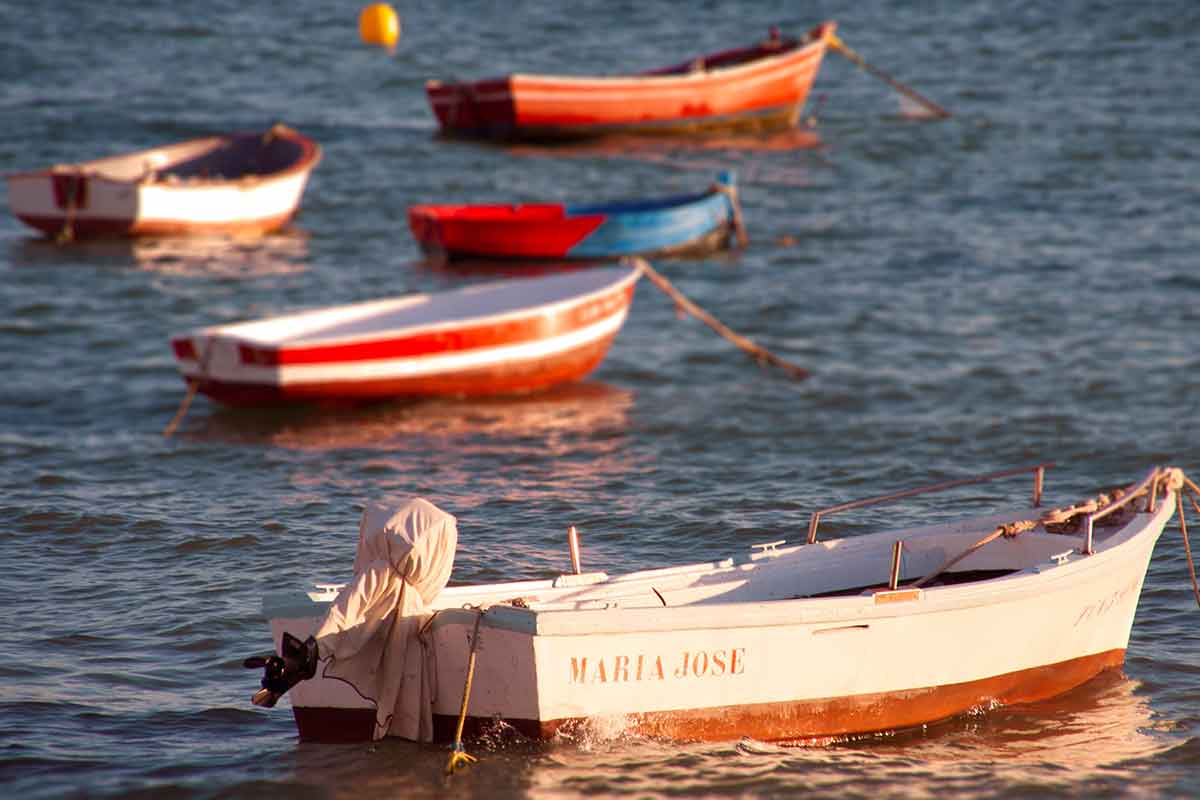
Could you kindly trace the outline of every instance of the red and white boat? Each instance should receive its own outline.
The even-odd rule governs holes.
[[[785,38],[774,29],[764,41],[750,46],[701,56],[673,66],[636,74],[609,76],[576,76],[517,74],[471,82],[428,81],[426,94],[443,133],[456,136],[509,140],[562,140],[621,134],[699,134],[737,130],[769,131],[795,126],[835,30],[835,22],[825,22],[799,38]]]
[[[1122,665],[1149,559],[1184,490],[1200,492],[1177,468],[1156,468],[1135,484],[1050,510],[1041,505],[1043,464],[831,506],[813,513],[800,546],[773,541],[721,561],[645,570],[618,576],[582,571],[579,545],[570,547],[572,568],[554,579],[446,587],[457,541],[455,519],[419,498],[396,510],[372,505],[364,512],[353,576],[346,583],[266,596],[263,607],[275,640],[274,680],[265,680],[255,704],[271,706],[286,690],[303,740],[348,741],[388,735],[450,741],[461,724],[470,736],[502,722],[538,740],[577,729],[693,740],[755,739],[810,742],[908,728],[994,707],[1049,699]],[[928,492],[1029,473],[1034,474],[1032,503],[949,521],[943,509],[937,522],[818,542],[818,523],[830,514]],[[400,596],[403,607],[380,600]]]
[[[263,131],[211,136],[121,155],[7,175],[10,208],[23,222],[49,236],[65,239],[101,236],[155,236],[195,234],[262,234],[282,228],[296,215],[309,177],[321,158],[321,148],[313,140],[282,124]]]
[[[620,266],[485,284],[437,294],[419,294],[313,310],[265,319],[203,328],[171,339],[182,377],[200,392],[232,406],[298,402],[346,402],[445,395],[478,396],[528,392],[580,379],[599,365],[624,322],[642,269],[638,266]]]

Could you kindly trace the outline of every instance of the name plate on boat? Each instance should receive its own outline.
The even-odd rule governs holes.
[[[875,592],[873,596],[875,604],[878,605],[919,600],[921,598],[923,589],[913,588],[911,589],[903,589]]]

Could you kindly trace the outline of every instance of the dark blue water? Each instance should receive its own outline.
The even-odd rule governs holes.
[[[288,709],[261,711],[248,703],[257,681],[239,662],[270,644],[258,601],[267,589],[348,576],[361,504],[393,495],[423,494],[461,520],[455,581],[544,577],[566,568],[565,528],[580,526],[587,566],[615,571],[719,557],[774,538],[800,539],[813,508],[885,491],[1050,459],[1049,496],[1068,500],[1168,463],[1200,474],[1200,276],[1200,93],[1195,56],[1200,7],[1194,3],[724,3],[404,4],[402,43],[393,57],[358,42],[355,6],[316,2],[62,3],[0,5],[0,171],[11,172],[284,120],[326,148],[293,231],[261,240],[55,246],[35,239],[11,216],[0,217],[0,590],[7,600],[0,660],[0,785],[6,796],[691,796],[1193,796],[1200,792],[1200,629],[1178,533],[1164,535],[1146,583],[1124,670],[1057,701],[819,749],[783,749],[754,742],[683,746],[632,739],[474,744],[480,763],[446,783],[444,749],[395,741],[368,746],[299,745]],[[751,246],[741,255],[656,264],[681,290],[733,328],[813,371],[803,384],[759,368],[644,282],[609,357],[587,383],[538,397],[488,402],[437,402],[337,412],[234,412],[197,400],[174,438],[161,435],[185,394],[166,340],[194,326],[478,281],[486,276],[429,268],[408,235],[404,210],[414,202],[562,199],[577,202],[695,191],[725,167],[738,170]],[[906,119],[894,90],[831,54],[808,108],[818,145],[551,152],[439,141],[422,92],[423,80],[511,71],[608,72],[656,66],[757,38],[772,24],[800,30],[832,17],[849,46],[954,112],[945,122]],[[890,514],[904,522],[1025,495],[1024,481],[828,522],[829,533],[854,534]],[[879,653],[880,669],[903,653]]]

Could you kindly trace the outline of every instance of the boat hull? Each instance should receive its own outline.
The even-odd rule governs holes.
[[[200,392],[228,405],[269,405],[293,403],[351,403],[439,396],[481,396],[528,393],[584,378],[600,364],[625,320],[640,271],[622,267],[603,272],[577,273],[473,288],[441,296],[417,296],[320,310],[236,325],[205,329],[173,339],[172,345],[183,377]],[[436,315],[439,302],[447,309],[448,317],[411,324],[416,314]],[[528,301],[547,291],[542,303]],[[355,328],[355,336],[335,335]]]
[[[733,179],[725,179],[712,189],[700,194],[647,201],[578,206],[555,204],[434,206],[421,204],[408,209],[411,232],[426,252],[449,259],[488,258],[515,260],[541,259],[600,260],[634,255],[653,256],[707,253],[720,248],[727,242],[734,226]]]
[[[310,175],[322,156],[315,142],[282,125],[263,133],[208,137],[127,155],[8,176],[9,202],[15,216],[44,235],[77,238],[200,235],[262,235],[282,228],[295,217]],[[209,156],[215,166],[223,159],[226,169],[222,176],[175,168]],[[245,154],[244,164],[220,155],[222,150]]]
[[[796,125],[836,25],[828,21],[811,31],[805,42],[765,43],[757,47],[706,56],[691,63],[637,75],[610,77],[575,77],[520,74],[468,83],[428,82],[425,90],[442,132],[447,135],[504,140],[567,140],[618,134],[669,136],[707,134],[735,131],[772,131]]]
[[[909,567],[924,575],[983,531],[1023,516],[1013,514],[980,520],[979,528],[936,526],[928,533],[905,531],[804,546],[718,566],[684,587],[677,569],[635,574],[611,581],[601,575],[589,588],[557,590],[541,585],[469,597],[455,586],[432,625],[438,673],[434,713],[436,738],[451,739],[458,721],[474,615],[460,605],[485,604],[466,731],[477,734],[500,720],[533,739],[584,729],[601,734],[629,733],[683,740],[721,740],[749,736],[766,741],[815,742],[913,727],[991,708],[1047,700],[1122,665],[1142,584],[1155,543],[1173,510],[1174,495],[1168,492],[1159,505],[1103,536],[1093,554],[1084,556],[1079,537],[1046,533],[996,541],[965,558],[961,568],[985,573],[1018,560],[1026,566],[997,578],[921,588],[879,589],[892,543],[903,532]],[[369,737],[375,709],[323,677],[301,683],[292,690],[293,709],[302,739],[329,740]],[[836,597],[795,597],[796,585],[863,562],[871,566],[854,577],[869,588]],[[704,603],[705,593],[741,592],[748,568],[775,569],[778,600]],[[302,636],[314,630],[321,617],[265,606],[277,643],[284,630]],[[513,597],[529,597],[529,603],[506,603]]]
[[[1126,651],[1115,650],[953,686],[938,686],[895,692],[788,702],[773,702],[626,714],[609,726],[602,720],[583,716],[546,720],[467,715],[463,728],[464,736],[474,739],[496,728],[498,720],[529,739],[545,740],[600,729],[618,730],[627,734],[684,741],[725,741],[748,737],[762,741],[817,743],[876,732],[897,731],[952,718],[971,711],[1043,701],[1078,688],[1107,670],[1121,669]],[[370,741],[375,724],[375,708],[336,708],[292,705],[300,740],[326,743]],[[456,714],[434,713],[434,741],[453,743],[459,722]]]

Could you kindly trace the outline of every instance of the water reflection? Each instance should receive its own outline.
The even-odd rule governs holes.
[[[192,439],[268,446],[310,451],[327,451],[352,448],[386,451],[407,450],[426,445],[468,447],[475,438],[513,438],[536,437],[541,448],[553,450],[558,437],[622,433],[628,428],[627,414],[632,405],[632,392],[595,381],[564,385],[538,394],[478,399],[438,399],[408,403],[391,403],[349,408],[293,408],[262,410],[214,409],[213,413],[178,435]]]
[[[944,792],[955,797],[1031,795],[1128,795],[1137,777],[1136,793],[1154,796],[1159,788],[1143,768],[1135,773],[1132,763],[1171,748],[1137,683],[1113,672],[1058,700],[951,722],[921,731],[828,747],[788,748],[750,741],[696,744],[662,742],[621,736],[532,743],[501,731],[486,740],[467,743],[467,750],[480,760],[451,778],[441,776],[448,754],[447,748],[386,739],[367,748],[299,745],[283,759],[284,778],[343,797],[369,786],[372,794],[399,793],[408,796],[442,796],[448,787],[462,797],[580,797],[594,795],[744,797],[751,786],[753,796],[927,796]]]
[[[525,260],[470,258],[449,258],[431,253],[412,263],[415,267],[437,273],[451,280],[462,278],[530,278],[580,270],[606,263],[602,261],[566,260]]]
[[[565,143],[545,144],[513,144],[505,147],[511,154],[519,156],[621,157],[639,159],[653,159],[664,154],[711,152],[717,151],[734,153],[775,152],[818,149],[824,144],[813,126],[799,126],[790,129],[762,134],[736,133],[691,138],[645,137],[618,135]]]
[[[675,169],[713,174],[733,168],[737,170],[740,185],[776,185],[804,187],[814,183],[809,170],[791,163],[782,163],[771,156],[802,151],[827,165],[823,142],[814,128],[803,126],[767,134],[733,134],[692,139],[646,138],[615,136],[575,143],[552,145],[523,144],[508,146],[508,151],[515,156],[538,158],[590,157],[621,158],[658,164]]]
[[[309,267],[309,235],[307,231],[294,228],[264,236],[198,236],[89,239],[60,244],[50,239],[26,237],[14,243],[10,259],[13,266],[42,268],[65,266],[85,266],[144,270],[162,274],[211,276],[227,278],[247,278],[304,272]]]

